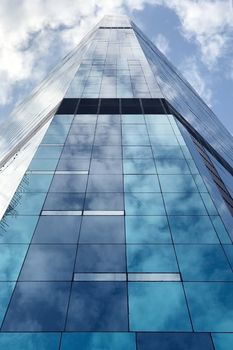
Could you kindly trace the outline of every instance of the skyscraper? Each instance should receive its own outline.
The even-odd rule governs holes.
[[[22,104],[18,106],[2,127],[0,146],[1,215],[0,256],[0,316],[1,322],[0,349],[99,350],[121,350],[184,349],[227,350],[232,348],[233,340],[233,198],[233,138],[218,119],[182,76],[131,20],[124,16],[107,16],[100,22]]]

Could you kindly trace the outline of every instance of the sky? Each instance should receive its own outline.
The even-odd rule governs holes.
[[[125,14],[129,16],[181,72],[196,90],[202,98],[212,109],[229,131],[233,134],[233,0],[87,0],[1,0],[0,7],[0,116],[0,121],[5,120],[16,105],[29,95],[32,90],[65,55],[76,46],[85,34],[106,14]]]

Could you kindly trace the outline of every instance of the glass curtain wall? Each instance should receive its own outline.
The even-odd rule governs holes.
[[[41,345],[43,349],[87,349],[151,349],[156,343],[162,349],[167,349],[174,344],[198,344],[204,349],[213,349],[212,340],[219,342],[221,338],[228,339],[233,326],[231,315],[233,280],[232,242],[211,199],[207,189],[172,115],[140,115],[59,115],[55,116],[20,185],[4,218],[5,227],[1,230],[1,288],[4,302],[1,306],[1,324],[0,344],[21,344],[27,349]]]
[[[172,114],[132,114],[127,114],[55,114],[0,224],[0,349],[49,350],[147,350],[157,349],[230,350],[233,342],[233,249],[232,241],[207,185],[206,179],[189,147],[190,135],[183,136],[182,129]],[[87,50],[63,101],[66,107],[72,109],[75,102],[72,98],[132,98],[132,109],[135,98],[162,98],[161,92],[129,20],[124,17],[107,17],[102,21]]]

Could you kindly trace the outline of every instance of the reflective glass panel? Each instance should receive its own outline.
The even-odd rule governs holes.
[[[33,331],[46,331],[50,332],[64,330],[65,320],[71,284],[70,282],[18,282],[17,284],[12,298],[2,327],[3,331],[21,332],[26,331],[26,332]]]
[[[133,245],[129,244],[131,245],[127,245],[127,264],[128,272],[178,272],[178,267],[176,261],[175,253],[172,245],[152,245],[146,244],[142,245],[136,244],[138,245]]]
[[[228,262],[221,245],[212,245],[177,245],[176,248],[177,257],[183,280],[188,281],[233,281],[233,273]]]
[[[122,282],[74,282],[72,288],[66,330],[71,331],[127,331],[128,329],[127,294],[126,283]]]
[[[232,296],[233,292],[233,282],[185,282],[184,285],[188,303],[194,327],[194,331],[201,332],[233,332],[233,300]]]
[[[129,282],[128,290],[129,296],[129,306],[130,328],[131,331],[191,331],[191,326],[183,290],[180,282],[145,282],[141,283],[137,282]]]
[[[111,245],[107,244],[101,245],[94,244],[90,245],[83,244],[78,246],[78,250],[75,268],[75,272],[126,272],[125,251],[125,245]]]
[[[126,242],[129,243],[171,243],[171,237],[166,216],[125,216],[126,230]]]

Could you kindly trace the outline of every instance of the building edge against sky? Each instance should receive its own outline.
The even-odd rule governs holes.
[[[40,343],[42,349],[73,349],[78,345],[83,349],[130,349],[147,350],[156,345],[160,349],[169,349],[175,344],[184,350],[187,343],[190,349],[225,350],[233,340],[233,306],[232,302],[233,284],[233,203],[232,199],[233,189],[233,139],[218,119],[176,69],[143,34],[131,20],[124,16],[106,16],[57,67],[32,95],[13,112],[1,130],[0,161],[2,166],[0,177],[2,186],[0,194],[1,234],[2,264],[0,272],[4,300],[0,314],[1,320],[0,345],[21,344],[28,350]]]

